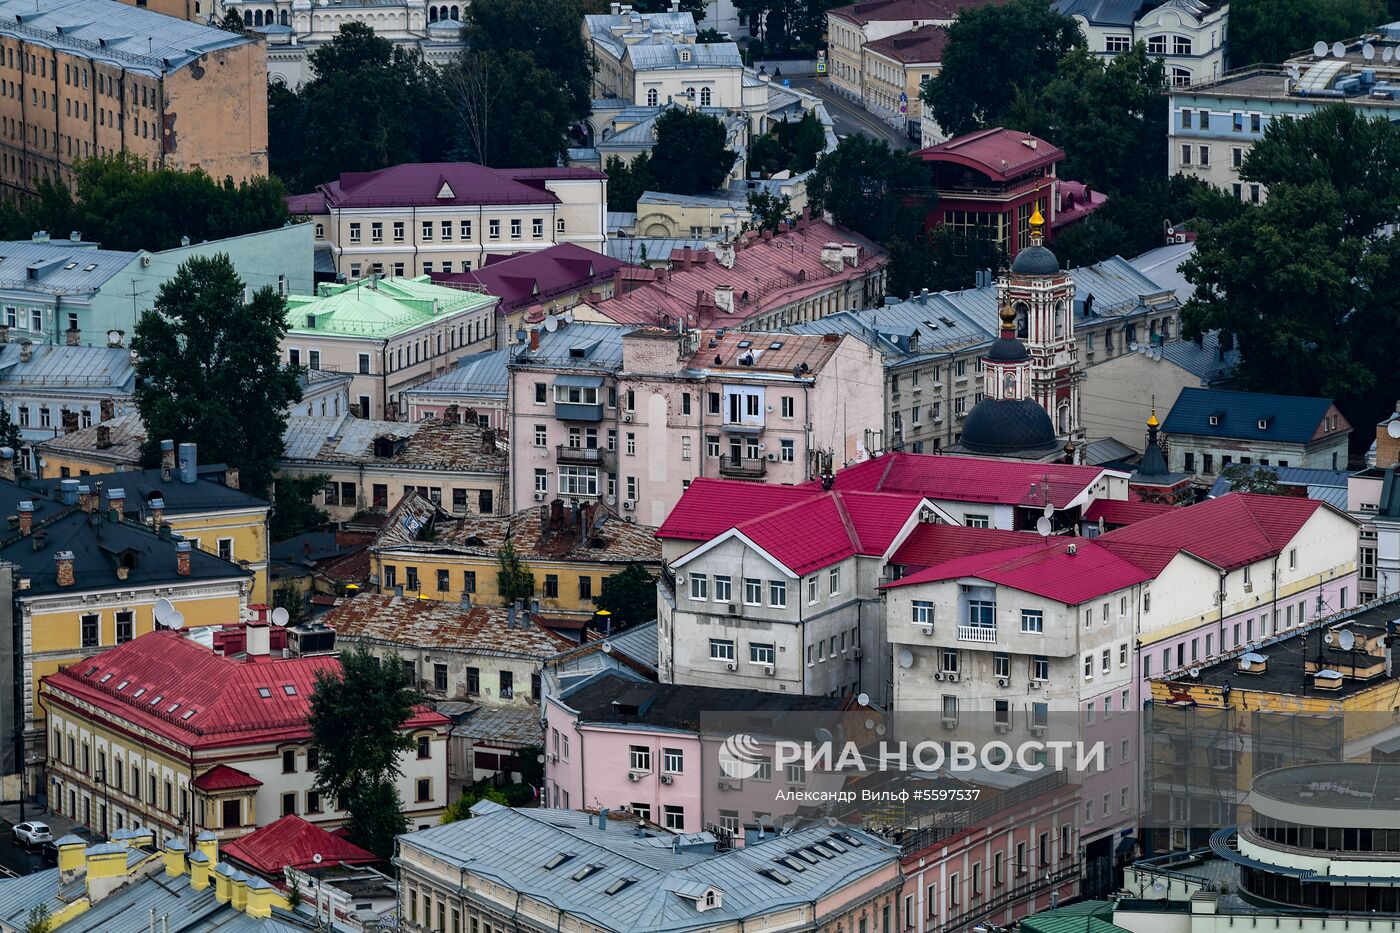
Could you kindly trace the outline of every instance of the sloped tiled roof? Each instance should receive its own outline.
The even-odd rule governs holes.
[[[770,513],[736,524],[734,528],[799,576],[857,555],[881,556],[923,500],[919,496],[871,493],[843,493],[834,491],[821,493]],[[721,500],[711,500],[711,507],[721,511],[725,508]]]
[[[1188,435],[1283,443],[1305,444],[1321,436],[1324,419],[1333,403],[1327,398],[1293,396],[1192,387],[1183,388],[1161,428],[1168,435]],[[1351,427],[1344,417],[1339,417],[1337,429],[1330,434],[1338,438],[1349,432]],[[1217,418],[1217,425],[1209,423],[1212,416]],[[1262,420],[1266,427],[1258,427]]]
[[[530,622],[529,613],[517,613],[518,627],[509,627],[507,609],[476,606],[464,609],[456,602],[418,599],[362,592],[353,598],[344,600],[317,620],[335,629],[338,637],[411,647],[415,649],[439,649],[497,656],[545,659],[573,645],[573,641]]]
[[[810,488],[701,477],[693,481],[657,531],[657,537],[697,541],[706,541],[734,526],[736,522],[768,513],[811,497],[814,493]],[[715,501],[724,501],[725,509],[714,509]]]
[[[835,479],[835,489],[909,493],[937,500],[1015,505],[1039,505],[1048,502],[1058,508],[1065,508],[1081,496],[1106,473],[1099,467],[1038,463],[893,452],[839,471]]]
[[[925,162],[950,162],[971,167],[993,178],[1005,181],[1022,175],[1038,167],[1050,165],[1064,158],[1064,152],[1053,144],[1024,132],[995,127],[988,127],[921,150],[916,154]]]
[[[942,25],[927,24],[916,28],[867,43],[864,48],[904,64],[941,62],[943,54],[948,42],[948,29]]]
[[[1085,511],[1083,517],[1085,521],[1096,522],[1101,519],[1109,526],[1123,526],[1162,514],[1175,506],[1138,500],[1119,500],[1097,499]]]
[[[487,263],[475,270],[455,273],[433,273],[432,280],[436,283],[469,284],[481,286],[487,293],[500,299],[497,312],[503,314],[609,279],[615,270],[626,264],[573,243],[562,243],[538,251],[524,252]]]
[[[314,197],[292,196],[288,202],[303,211],[323,213],[330,209],[390,207],[558,204],[559,198],[543,186],[542,181],[553,178],[605,178],[600,172],[570,168],[534,170],[499,170],[467,162],[407,163],[375,171],[342,174],[338,180],[319,186],[317,191],[324,206],[318,210]]]
[[[925,568],[955,559],[993,551],[1027,546],[1042,541],[1038,534],[989,528],[974,528],[955,524],[925,522],[917,525],[891,558],[891,563],[917,568]]]
[[[288,814],[270,824],[221,845],[221,853],[263,875],[281,877],[283,867],[306,869],[318,864],[333,866],[338,864],[369,865],[380,861],[374,854],[293,814]],[[320,862],[315,859],[316,854],[321,856]]]
[[[1056,537],[1043,542],[1009,550],[994,551],[944,562],[886,585],[891,588],[970,577],[1038,595],[1070,605],[1076,605],[1152,578],[1153,574],[1091,540]]]
[[[207,792],[215,792],[258,787],[263,785],[262,781],[243,771],[224,764],[220,763],[197,777],[191,784],[195,789]]]

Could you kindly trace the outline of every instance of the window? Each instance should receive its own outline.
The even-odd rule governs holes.
[[[133,613],[128,610],[116,612],[116,644],[122,644],[131,640],[134,636],[134,620]]]
[[[287,749],[282,751],[282,767],[283,773],[296,773],[296,751],[293,749]]]
[[[690,589],[690,598],[694,600],[706,600],[708,597],[708,577],[703,574],[691,574],[689,577]]]
[[[714,587],[714,600],[717,602],[728,602],[731,598],[731,578],[726,575],[715,575],[713,579]]]
[[[1112,54],[1119,54],[1130,50],[1132,44],[1131,37],[1119,35],[1111,35],[1105,37],[1105,52]],[[1183,115],[1189,113],[1189,111],[1183,111]]]
[[[1028,633],[1043,634],[1043,610],[1022,610],[1021,612],[1021,632]]]
[[[1044,682],[1049,680],[1049,661],[1047,656],[1035,656],[1032,658],[1031,671],[1031,678],[1038,681]]]
[[[733,640],[712,638],[709,642],[710,648],[710,656],[711,660],[730,661],[735,661],[735,648]]]
[[[750,643],[750,663],[772,666],[775,662],[775,649],[772,644],[758,643]]]
[[[744,578],[744,603],[747,605],[761,605],[762,601],[762,581],[754,578]]]
[[[959,669],[959,655],[957,649],[945,648],[940,651],[940,671],[956,673]]]
[[[520,239],[522,236],[522,222],[519,218],[510,220],[510,237],[513,239]]]
[[[578,591],[580,600],[590,600],[593,598],[592,589],[592,576],[580,576],[578,580]]]
[[[1188,56],[1192,54],[1192,42],[1190,38],[1185,36],[1172,36],[1172,51],[1174,55],[1179,55]]]
[[[361,224],[357,222],[352,222],[349,227],[349,241],[352,243],[357,243],[361,242]]]
[[[493,240],[500,239],[500,232],[501,228],[499,219],[490,219],[488,222],[488,238]]]
[[[81,616],[80,622],[81,630],[81,647],[86,648],[99,646],[99,616],[95,614],[86,614]]]
[[[438,692],[445,692],[448,687],[448,668],[446,663],[437,662],[433,664],[434,670],[434,689]],[[439,571],[446,576],[447,571]]]
[[[911,622],[916,625],[931,626],[933,623],[934,614],[932,601],[923,600],[912,600]]]
[[[829,595],[834,596],[839,594],[841,586],[840,579],[840,567],[830,570],[828,575],[829,583],[828,591]]]
[[[480,688],[480,673],[479,668],[473,667],[467,667],[467,691],[469,695],[479,695],[481,691]]]
[[[506,670],[499,672],[499,697],[502,699],[509,699],[513,698],[513,672]]]
[[[651,752],[650,747],[632,744],[629,748],[629,770],[634,771],[649,772],[651,768]]]
[[[968,606],[967,625],[982,628],[995,628],[995,602],[980,600],[968,600]]]
[[[780,439],[780,462],[791,463],[795,462],[795,441],[792,439]]]
[[[965,526],[973,528],[981,528],[985,529],[990,527],[990,520],[988,515],[984,514],[979,514],[965,513]]]
[[[1156,55],[1165,55],[1167,52],[1167,37],[1163,35],[1149,37],[1147,41],[1147,50],[1149,54]]]
[[[1193,147],[1189,144],[1182,144],[1180,148],[1181,156],[1181,164],[1185,166],[1191,165]]]
[[[1010,674],[1010,654],[1000,653],[993,654],[993,676],[1004,678],[1009,678]]]
[[[415,802],[423,803],[431,801],[431,778],[421,778],[416,781],[415,788]]]
[[[558,578],[558,574],[546,574],[544,579],[543,590],[543,596],[546,598],[557,598],[559,593]]]
[[[1210,150],[1209,146],[1203,145],[1198,146],[1198,163],[1200,166],[1207,167],[1210,165]]]
[[[684,830],[684,807],[675,805],[663,805],[663,825],[667,829],[679,832]]]
[[[769,603],[771,607],[780,608],[785,608],[787,604],[786,597],[786,581],[769,581]]]
[[[542,239],[544,231],[544,223],[542,218],[532,218],[532,238],[537,239]]]
[[[663,760],[663,772],[671,774],[679,774],[684,772],[684,750],[677,748],[663,748],[662,752]]]
[[[296,804],[297,796],[295,792],[282,794],[281,799],[281,815],[286,816],[296,813]]]

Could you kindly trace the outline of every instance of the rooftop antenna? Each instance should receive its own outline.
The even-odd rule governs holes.
[[[171,630],[178,630],[182,628],[184,623],[184,616],[166,597],[160,597],[156,602],[154,609],[155,620],[161,627]]]
[[[1344,58],[1346,54],[1346,48],[1345,44],[1339,41],[1333,43],[1332,48],[1332,54],[1335,58],[1340,59]]]
[[[1042,516],[1036,520],[1036,532],[1043,538],[1048,538],[1052,532],[1052,525],[1049,518]]]
[[[1374,59],[1376,52],[1374,45],[1369,42],[1367,42],[1362,45],[1361,52],[1363,58],[1369,62]]]
[[[1326,56],[1327,54],[1328,47],[1326,42],[1320,40],[1315,43],[1312,50],[1315,57],[1322,58]]]

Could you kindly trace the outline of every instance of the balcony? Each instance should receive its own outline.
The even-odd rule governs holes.
[[[556,401],[555,406],[556,419],[566,421],[599,422],[603,419],[603,405],[599,403],[579,403]]]
[[[578,447],[567,445],[557,445],[557,452],[556,459],[559,464],[565,464],[601,467],[609,465],[611,461],[611,451],[601,448]]]
[[[995,626],[969,625],[959,624],[957,628],[956,640],[991,644],[997,642],[997,631]]]
[[[734,435],[755,436],[762,434],[765,429],[765,425],[762,421],[744,422],[737,422],[725,421],[721,426],[721,430],[728,434]]]
[[[724,477],[743,479],[763,479],[766,475],[766,461],[762,458],[737,458],[730,456],[721,457],[719,468],[720,475]]]

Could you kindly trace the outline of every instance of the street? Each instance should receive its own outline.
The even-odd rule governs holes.
[[[788,79],[792,87],[814,94],[821,98],[833,120],[838,135],[848,135],[858,132],[883,140],[895,148],[910,149],[916,148],[915,143],[897,129],[831,88],[827,79],[810,76],[794,76]]]

